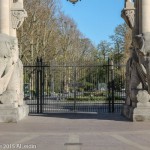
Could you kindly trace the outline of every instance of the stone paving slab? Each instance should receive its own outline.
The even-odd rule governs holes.
[[[5,149],[25,149],[48,150],[150,150],[150,122],[131,122],[127,120],[118,114],[49,114],[51,115],[30,116],[24,120],[18,123],[0,123],[0,150],[3,150],[4,148],[2,144],[6,144],[10,146],[17,146],[15,147],[5,147]],[[24,148],[23,146],[36,146],[34,147],[28,147]],[[17,148],[20,143],[21,147]]]

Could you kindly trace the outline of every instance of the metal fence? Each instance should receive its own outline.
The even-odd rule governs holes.
[[[68,64],[56,62],[46,63],[43,62],[42,59],[37,59],[36,65],[24,65],[24,92],[25,94],[24,98],[27,104],[29,105],[30,113],[49,113],[56,112],[60,113],[83,112],[98,112],[96,113],[103,112],[120,112],[123,103],[125,98],[125,65],[113,65],[109,60],[102,65],[98,64]]]

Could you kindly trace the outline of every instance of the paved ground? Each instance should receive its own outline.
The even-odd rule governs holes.
[[[53,114],[46,116],[30,116],[26,119],[18,123],[11,123],[7,124],[3,123],[0,123],[0,150],[7,149],[26,149],[49,150],[109,150],[150,150],[150,123],[140,123],[142,122],[135,123],[129,122],[119,115],[113,114],[79,114]]]

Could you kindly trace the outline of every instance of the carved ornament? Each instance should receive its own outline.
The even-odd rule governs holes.
[[[27,11],[26,13],[25,9],[13,9],[11,10],[11,14],[12,18],[11,16],[12,20],[12,26],[14,29],[18,29],[23,23],[25,17],[27,17]]]

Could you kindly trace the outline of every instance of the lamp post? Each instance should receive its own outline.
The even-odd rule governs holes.
[[[73,4],[77,3],[78,1],[82,1],[80,0],[66,0],[72,3]]]

